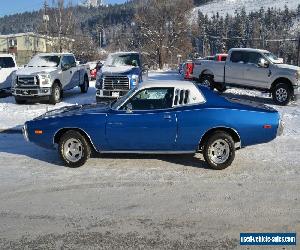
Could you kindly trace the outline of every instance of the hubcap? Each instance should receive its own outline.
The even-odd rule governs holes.
[[[54,91],[55,100],[58,101],[59,101],[60,97],[60,88],[58,87],[56,87]]]
[[[205,86],[210,87],[210,81],[206,79],[201,83]]]
[[[222,139],[218,139],[211,144],[208,150],[208,155],[211,161],[216,164],[220,164],[224,163],[228,160],[230,153],[230,147],[227,141],[226,141]]]
[[[287,100],[288,96],[287,90],[283,88],[280,88],[276,90],[276,98],[279,102],[283,102]]]
[[[77,162],[82,158],[83,154],[83,147],[81,141],[77,139],[68,139],[64,144],[63,148],[64,152],[63,152],[65,157],[68,161],[75,162]]]

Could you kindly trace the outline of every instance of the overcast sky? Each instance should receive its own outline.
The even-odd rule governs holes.
[[[44,0],[0,0],[0,16],[2,16],[17,13],[26,11],[30,11],[40,9],[43,4]],[[125,0],[105,0],[105,3],[109,4],[120,3],[127,1]],[[78,0],[73,0],[74,5],[75,4],[82,1]],[[48,4],[52,2],[52,0],[48,0]]]

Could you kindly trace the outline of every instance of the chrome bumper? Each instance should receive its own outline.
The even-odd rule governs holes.
[[[35,97],[35,96],[39,97],[46,96],[50,96],[51,94],[51,88],[25,88],[20,87],[16,88],[13,88],[12,91],[12,95],[16,96],[29,97]]]
[[[22,129],[23,136],[25,140],[29,142],[28,131],[27,133],[27,128],[26,124],[25,124]]]
[[[283,134],[284,126],[284,122],[283,124],[282,120],[280,120],[279,123],[277,131],[277,136],[281,136]]]

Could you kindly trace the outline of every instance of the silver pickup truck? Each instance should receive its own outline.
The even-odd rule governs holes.
[[[225,62],[202,60],[194,61],[193,77],[206,85],[210,86],[212,89],[215,88],[219,91],[224,91],[228,85],[229,86],[266,91],[271,93],[275,103],[279,105],[286,105],[295,97],[300,94],[300,67],[285,64],[278,58],[270,52],[265,50],[242,48],[236,48],[230,50],[227,58]]]
[[[12,81],[12,93],[15,98],[16,103],[20,104],[24,103],[28,100],[34,101],[42,99],[42,100],[46,99],[49,103],[54,104],[60,102],[63,96],[63,91],[72,89],[79,86],[82,93],[87,93],[89,86],[89,80],[90,74],[89,67],[85,65],[77,65],[74,55],[69,53],[42,53],[33,57],[25,68],[17,70]]]

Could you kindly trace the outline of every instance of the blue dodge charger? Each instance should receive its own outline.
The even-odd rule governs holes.
[[[66,166],[74,168],[84,165],[94,150],[100,153],[129,153],[152,154],[193,154],[201,151],[207,163],[214,169],[224,169],[232,164],[236,150],[247,146],[269,142],[281,134],[283,127],[278,113],[275,109],[262,105],[234,99],[225,98],[204,87],[200,87],[190,82],[168,81],[146,83],[133,89],[124,96],[111,103],[107,103],[66,107],[48,112],[34,120],[26,122],[23,129],[24,136],[27,140],[47,148],[57,148],[60,156]]]

